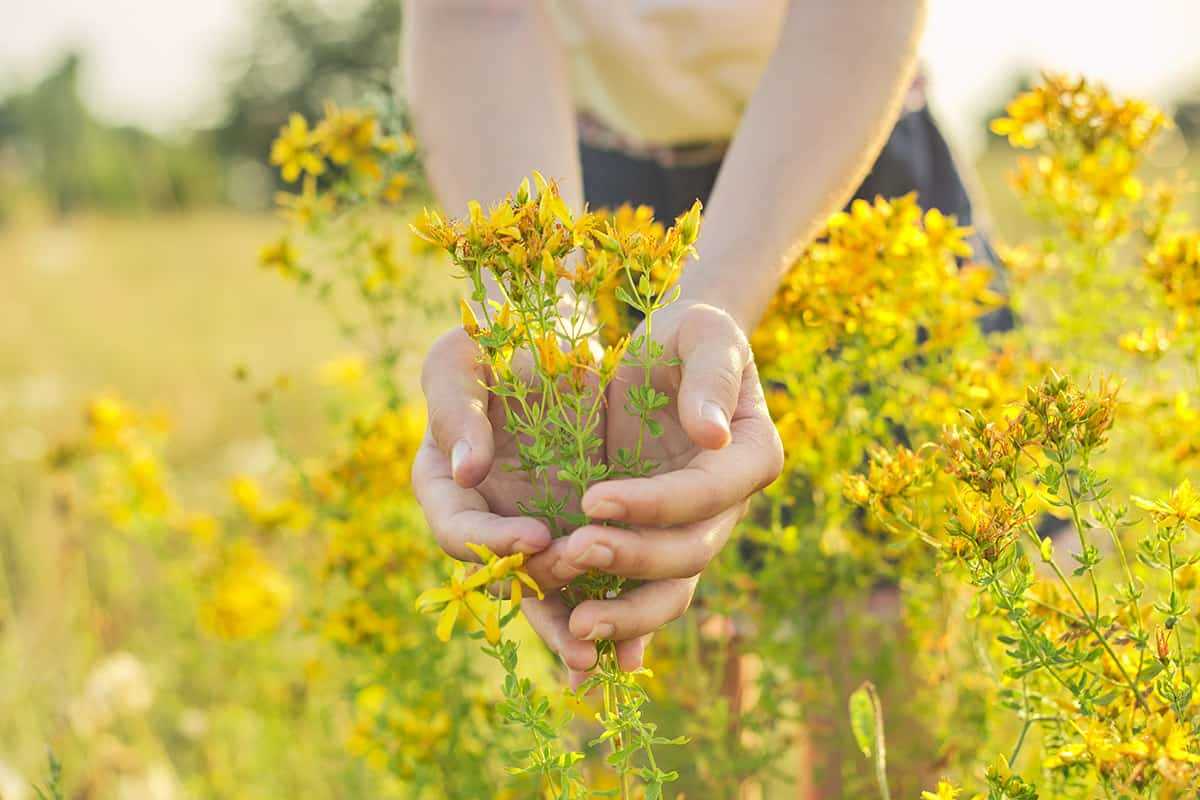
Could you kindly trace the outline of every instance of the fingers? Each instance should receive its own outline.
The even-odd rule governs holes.
[[[676,333],[676,351],[682,362],[682,375],[677,401],[680,421],[689,438],[700,447],[716,449],[726,446],[732,439],[731,423],[741,395],[745,370],[751,361],[751,351],[746,337],[733,319],[725,312],[709,305],[697,305],[685,310]]]
[[[587,571],[587,569],[576,565],[572,560],[567,558],[567,552],[570,542],[570,536],[552,540],[549,546],[526,561],[525,569],[543,591],[548,592],[560,589]]]
[[[689,578],[699,574],[722,549],[745,510],[746,503],[742,501],[713,517],[696,523],[667,529],[624,529],[594,525],[585,526],[560,540],[533,560],[553,561],[549,569],[552,577],[565,582],[586,571],[595,570],[628,578],[647,580]]]
[[[460,486],[451,476],[450,459],[435,445],[430,437],[426,437],[415,458],[412,477],[414,493],[439,544],[451,556],[459,560],[478,561],[477,557],[466,547],[467,543],[484,545],[501,556],[515,552],[538,553],[551,543],[550,531],[541,521],[526,517],[501,517],[490,512],[487,502],[478,491]]]
[[[461,487],[477,486],[490,472],[494,451],[493,431],[487,416],[488,398],[478,347],[462,329],[455,329],[441,337],[432,347],[424,364],[421,381],[428,408],[429,430],[439,450],[448,456],[452,477]]]
[[[531,626],[549,648],[557,654],[567,667],[574,682],[576,675],[583,676],[597,664],[597,652],[594,643],[582,640],[571,633],[569,627],[570,610],[559,592],[548,592],[543,600],[524,598],[521,608]],[[574,689],[579,683],[573,683]]]
[[[580,604],[570,613],[569,631],[572,636],[590,642],[604,639],[620,641],[630,640],[653,632],[681,616],[689,608],[699,577],[683,579],[654,581],[624,592],[618,598],[599,600],[587,600]],[[633,655],[631,646],[629,655]]]
[[[669,527],[711,518],[738,504],[774,481],[782,469],[783,453],[781,441],[761,399],[761,392],[752,364],[746,372],[754,387],[747,389],[739,410],[754,401],[759,406],[733,419],[733,441],[721,450],[702,450],[686,465],[680,469],[647,478],[623,479],[599,483],[590,488],[583,497],[582,508],[593,520],[615,521],[655,527]]]
[[[616,652],[619,666],[626,672],[641,668],[644,663],[644,655],[653,634],[647,634],[630,640],[616,643]]]

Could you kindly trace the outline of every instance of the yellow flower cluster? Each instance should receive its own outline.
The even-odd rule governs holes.
[[[1020,413],[1009,421],[991,421],[980,415],[968,415],[968,424],[946,429],[941,446],[948,472],[979,495],[987,497],[1014,480],[1020,459],[1028,457],[1032,448],[1068,447],[1094,449],[1103,445],[1115,415],[1117,384],[1103,381],[1094,395],[1088,395],[1065,378],[1051,373],[1038,386],[1029,388]]]
[[[462,301],[463,328],[484,348],[502,374],[508,374],[512,353],[523,345],[529,347],[546,376],[570,375],[578,387],[592,374],[607,384],[622,360],[627,342],[616,335],[625,326],[604,324],[615,320],[614,301],[636,309],[641,303],[660,300],[676,282],[698,235],[701,208],[698,202],[669,229],[653,221],[647,208],[620,211],[614,216],[598,213],[571,214],[555,186],[535,171],[533,187],[526,178],[517,191],[485,213],[480,205],[472,201],[466,221],[446,221],[435,211],[426,210],[412,228],[421,239],[449,251],[470,278],[475,290],[473,298],[484,314],[481,322],[474,306]],[[590,326],[609,341],[603,356],[597,359],[583,336],[574,335],[564,344],[554,323],[524,308],[534,294],[553,298],[561,281],[569,284],[578,301],[590,303],[603,295],[609,302],[601,305],[601,326]],[[505,303],[483,302],[482,270],[492,273],[504,293]],[[569,329],[578,330],[584,321],[574,318]]]
[[[239,475],[231,479],[229,485],[230,495],[238,509],[257,526],[266,531],[285,530],[296,532],[306,530],[312,522],[311,511],[294,497],[287,497],[276,502],[271,502],[265,499],[263,488],[259,482],[249,476]]]
[[[958,800],[962,790],[951,782],[944,779],[939,781],[936,790],[932,792],[928,791],[923,791],[921,795],[921,800]]]
[[[107,393],[96,396],[88,403],[85,414],[88,432],[85,444],[65,447],[59,455],[88,459],[96,468],[95,498],[100,509],[113,525],[124,528],[147,522],[165,519],[175,513],[177,504],[166,483],[160,455],[162,439],[167,427],[164,418],[139,413],[114,394]]]
[[[1136,331],[1131,331],[1122,335],[1118,342],[1120,348],[1127,352],[1153,359],[1161,358],[1172,345],[1172,333],[1157,326],[1148,326]]]
[[[393,604],[375,604],[372,598],[360,596],[342,603],[324,612],[321,622],[317,628],[327,641],[356,653],[379,653],[389,657],[405,648],[418,645],[420,640],[404,627],[394,611]]]
[[[824,236],[811,246],[787,274],[767,318],[754,337],[756,355],[769,362],[780,353],[793,350],[842,351],[859,341],[876,350],[916,338],[919,329],[928,335],[928,348],[942,346],[958,337],[980,316],[998,305],[1000,298],[989,289],[990,272],[979,266],[959,267],[959,259],[969,258],[972,250],[966,240],[972,232],[936,209],[922,212],[914,193],[894,200],[854,201],[849,212],[838,212],[829,221]]]
[[[1006,107],[1007,116],[993,121],[991,127],[996,134],[1007,137],[1013,147],[1029,149],[1048,141],[1064,140],[1078,143],[1093,151],[1105,140],[1119,140],[1131,153],[1144,150],[1160,130],[1169,123],[1160,110],[1138,99],[1117,99],[1103,86],[1085,78],[1046,73],[1035,87],[1012,100]]]
[[[346,451],[311,477],[314,487],[324,498],[355,502],[364,505],[373,500],[380,500],[408,489],[412,462],[424,434],[425,420],[422,409],[410,405],[357,416],[351,421]]]
[[[90,401],[86,409],[87,435],[85,444],[65,447],[80,473],[92,472],[96,478],[92,491],[100,510],[112,525],[122,529],[131,527],[162,528],[185,535],[200,566],[198,586],[203,596],[198,613],[201,625],[216,636],[233,639],[258,637],[276,630],[292,600],[292,585],[251,539],[240,537],[225,538],[223,522],[211,514],[183,509],[169,489],[161,452],[164,442],[165,423],[159,418],[136,411],[114,394],[102,394]],[[266,503],[259,483],[241,475],[230,482],[230,493],[236,507],[262,531],[282,529],[305,530],[311,519],[307,509],[291,497],[276,503]]]
[[[260,266],[266,270],[274,272],[287,280],[300,281],[307,279],[308,273],[299,266],[299,253],[289,237],[285,236],[260,248],[258,256]]]
[[[1170,124],[1161,111],[1139,100],[1116,98],[1104,87],[1081,78],[1047,74],[1039,85],[1014,99],[1007,107],[1007,116],[993,121],[992,131],[1007,138],[1014,147],[1041,150],[1039,157],[1022,159],[1013,180],[1017,192],[1031,201],[1038,213],[1063,224],[1070,236],[1079,242],[1112,243],[1134,229],[1133,205],[1143,197],[1144,187],[1136,173],[1141,157],[1158,133]]]
[[[472,287],[471,301],[461,300],[462,327],[479,345],[497,382],[494,393],[514,399],[514,428],[534,441],[521,447],[523,464],[534,465],[535,479],[556,462],[563,476],[571,476],[575,493],[581,497],[588,484],[608,474],[594,455],[598,442],[590,433],[597,423],[605,390],[622,364],[635,363],[648,375],[662,347],[644,336],[632,347],[629,338],[615,339],[597,356],[592,343],[600,332],[590,312],[597,297],[610,287],[616,300],[648,319],[678,295],[672,289],[698,239],[701,209],[698,201],[666,230],[636,211],[613,218],[587,212],[572,216],[555,185],[536,172],[512,194],[485,212],[478,202],[470,202],[468,219],[450,222],[428,208],[412,228],[419,237],[446,250]],[[629,407],[647,429],[657,429],[648,417],[666,402],[648,383],[639,391],[631,390]],[[554,399],[548,412],[533,414],[524,399],[531,393],[546,390]],[[511,364],[518,353],[528,354],[537,372],[532,382],[515,374]],[[567,499],[546,496],[539,501],[549,525],[558,526],[557,512]],[[485,274],[498,286],[503,302],[487,298]],[[565,287],[571,291],[572,307],[561,313],[560,292]],[[563,418],[568,404],[585,417],[582,424]],[[635,472],[644,468],[633,463],[616,465],[624,472]],[[556,384],[565,377],[567,398]]]
[[[768,403],[788,453],[784,478],[769,491],[781,505],[801,507],[829,532],[822,544],[827,551],[854,552],[858,568],[893,573],[900,544],[925,535],[907,500],[907,487],[923,484],[929,471],[920,443],[931,441],[943,426],[958,421],[962,408],[991,411],[1013,400],[1012,378],[1027,366],[1026,359],[1008,350],[987,347],[978,324],[979,318],[1002,301],[990,287],[988,270],[968,264],[970,231],[936,209],[922,210],[915,194],[891,200],[859,201],[830,219],[825,232],[792,267],[752,341],[767,390]],[[896,436],[892,420],[903,426],[916,451],[893,454],[878,446]],[[872,496],[877,511],[866,529],[853,519],[852,506],[869,503]],[[880,539],[878,525],[886,515],[888,536]],[[868,476],[855,474],[864,463],[870,464]],[[906,551],[919,559],[920,549]]]
[[[253,544],[242,541],[232,545],[214,582],[209,597],[200,609],[200,621],[204,628],[218,636],[229,639],[241,639],[257,637],[275,631],[292,603],[293,594],[291,583]]]
[[[411,140],[383,135],[375,112],[356,108],[342,109],[330,102],[326,107],[324,118],[312,129],[303,115],[294,113],[282,128],[271,149],[270,162],[279,167],[285,182],[296,182],[303,174],[314,178],[325,174],[329,164],[378,180],[382,175],[380,162],[405,148],[412,150]]]
[[[894,505],[920,486],[933,466],[928,458],[905,447],[900,447],[893,451],[876,448],[870,452],[867,474],[849,474],[845,480],[844,489],[847,499],[858,505],[873,505],[878,513],[886,509],[890,513],[895,513]]]
[[[1105,444],[1113,426],[1118,384],[1107,380],[1088,393],[1053,372],[1028,390],[1019,406],[1000,420],[969,413],[965,424],[947,428],[935,455],[952,483],[949,492],[934,480],[921,482],[927,470],[903,447],[888,455],[873,454],[868,472],[846,478],[845,496],[889,524],[915,515],[911,508],[926,499],[946,505],[944,528],[951,538],[945,551],[963,562],[981,593],[980,607],[1009,621],[1002,641],[1015,666],[1006,673],[1023,687],[1026,719],[1033,713],[1030,698],[1036,692],[1056,725],[1041,763],[1043,769],[1077,776],[1084,765],[1109,796],[1137,796],[1186,797],[1200,779],[1200,746],[1191,722],[1194,712],[1180,617],[1195,617],[1187,598],[1196,585],[1190,558],[1180,551],[1183,529],[1200,530],[1200,496],[1186,479],[1163,500],[1132,498],[1158,529],[1139,543],[1139,559],[1146,567],[1167,572],[1169,593],[1156,603],[1143,599],[1148,583],[1134,576],[1124,553],[1119,554],[1126,581],[1115,590],[1115,614],[1106,613],[1095,570],[1102,556],[1086,539],[1093,527],[1109,528],[1115,548],[1123,548],[1117,530],[1125,515],[1104,506],[1107,490],[1088,464]],[[1055,541],[1038,533],[1035,495],[1073,520],[1080,539],[1075,576],[1092,587],[1085,595],[1057,564]],[[1021,546],[1027,544],[1054,575],[1048,580],[1036,576]],[[1020,782],[1021,797],[1033,797],[1026,785],[1006,770],[987,777]],[[958,787],[945,781],[929,798],[954,797]],[[1149,631],[1156,617],[1163,621],[1151,640]],[[905,504],[897,513],[897,497]]]
[[[1145,260],[1145,272],[1162,290],[1167,307],[1177,314],[1177,327],[1196,332],[1200,305],[1200,232],[1194,231],[1163,236],[1147,254]]]
[[[324,524],[326,537],[323,572],[327,577],[335,574],[342,575],[350,585],[361,591],[376,587],[396,593],[405,585],[426,572],[428,561],[436,556],[429,540],[399,534],[390,527],[400,522],[415,526],[419,523],[402,509],[382,508],[375,511],[365,510],[343,520],[331,519]]]
[[[354,707],[356,722],[347,742],[347,748],[351,754],[361,757],[368,765],[377,770],[393,769],[402,778],[411,777],[414,770],[410,760],[413,755],[433,749],[452,730],[452,720],[437,695],[426,697],[427,704],[418,707],[401,705],[391,700],[387,688],[379,684],[372,684],[359,690],[355,696]]]

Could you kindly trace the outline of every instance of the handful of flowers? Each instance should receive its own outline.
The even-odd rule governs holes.
[[[659,466],[643,451],[649,440],[663,433],[656,415],[671,399],[651,382],[654,369],[666,363],[663,346],[652,338],[653,316],[678,298],[677,280],[698,236],[701,206],[698,202],[671,226],[631,225],[595,213],[571,214],[556,185],[535,172],[516,192],[486,211],[473,201],[466,220],[448,221],[428,209],[413,227],[421,238],[446,250],[472,291],[461,303],[463,329],[478,345],[494,410],[512,444],[513,453],[496,468],[521,473],[529,493],[516,504],[521,514],[542,520],[556,538],[590,522],[579,505],[589,486],[606,479],[647,476]],[[586,796],[587,791],[574,771],[583,754],[560,752],[554,745],[557,730],[549,722],[549,703],[533,699],[530,683],[516,676],[517,645],[504,637],[504,628],[515,615],[521,594],[514,594],[507,606],[486,596],[487,577],[458,577],[450,590],[435,589],[418,599],[418,608],[443,614],[438,633],[447,640],[461,607],[477,617],[488,652],[506,669],[504,718],[527,728],[536,745],[513,772],[541,774],[556,797]],[[663,785],[677,776],[656,766],[653,745],[682,742],[660,738],[640,714],[647,697],[635,679],[642,670],[626,673],[619,666],[614,642],[598,642],[599,663],[579,691],[602,688],[603,709],[597,716],[605,731],[593,744],[611,742],[613,751],[608,760],[620,777],[622,796],[628,796],[630,778],[641,778],[647,798],[661,797]],[[639,423],[632,445],[609,453],[599,432],[608,412],[608,390],[620,368],[631,376],[621,410]],[[620,594],[623,578],[594,571],[578,577],[563,592],[568,605]],[[608,336],[592,310],[601,296],[613,297],[643,323],[637,336]],[[523,555],[504,558],[505,570],[521,570]],[[491,553],[479,550],[487,572],[500,562]]]

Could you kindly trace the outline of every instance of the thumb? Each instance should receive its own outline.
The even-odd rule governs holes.
[[[746,337],[732,317],[716,307],[699,304],[686,310],[677,330],[677,353],[682,363],[682,373],[678,399],[678,413],[683,429],[695,444],[706,449],[720,449],[730,443],[732,437],[730,425],[741,394],[745,371],[751,359],[751,351]]]
[[[488,398],[478,345],[461,329],[455,329],[441,337],[430,350],[423,368],[421,382],[427,403],[430,435],[439,450],[450,459],[452,477],[456,483],[467,488],[477,486],[490,472],[494,455],[494,434],[487,412]]]

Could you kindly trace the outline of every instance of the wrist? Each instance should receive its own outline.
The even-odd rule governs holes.
[[[763,309],[756,309],[756,304],[748,297],[744,286],[729,285],[738,282],[727,279],[737,275],[730,270],[725,276],[712,274],[686,275],[680,282],[681,293],[677,303],[681,307],[697,305],[708,305],[720,309],[729,315],[743,331],[748,333],[757,323]]]

